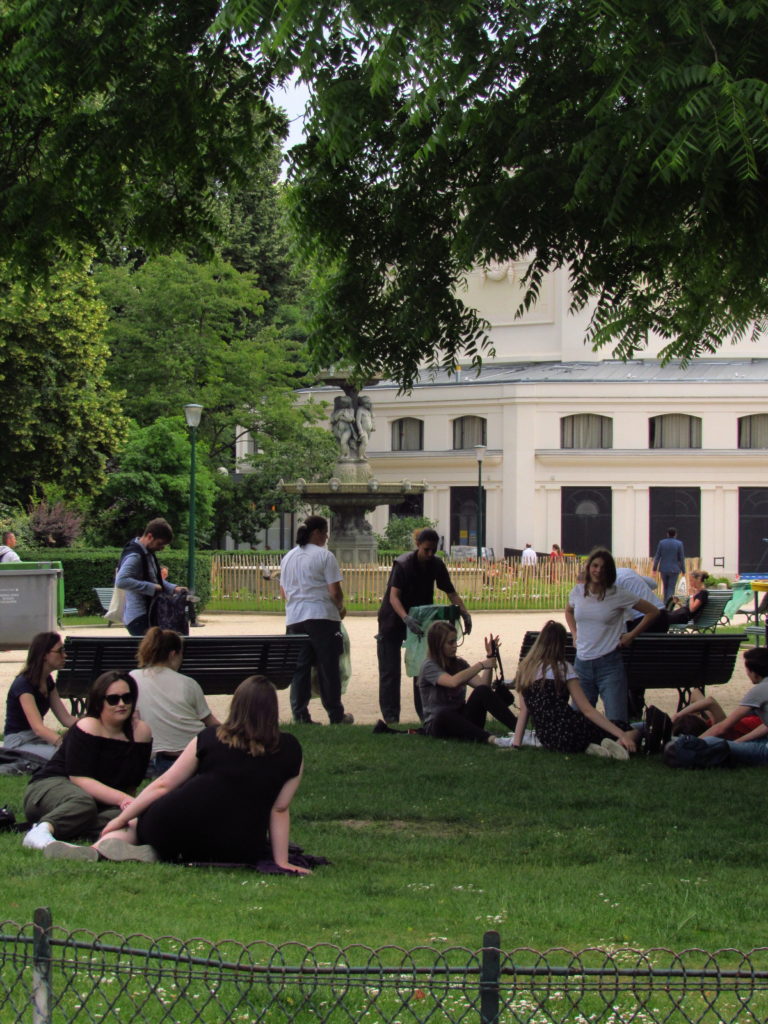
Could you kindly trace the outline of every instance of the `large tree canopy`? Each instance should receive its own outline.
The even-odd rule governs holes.
[[[240,30],[287,75],[297,67],[312,91],[306,143],[292,151],[293,211],[308,255],[330,268],[312,339],[320,362],[349,358],[364,372],[390,372],[407,386],[423,358],[451,367],[460,353],[479,354],[484,326],[457,298],[462,276],[475,263],[530,257],[527,303],[534,301],[544,272],[567,266],[576,308],[596,301],[589,337],[595,347],[609,343],[620,357],[643,349],[649,331],[670,340],[663,355],[686,358],[716,350],[729,335],[741,336],[762,322],[768,308],[768,205],[765,198],[768,109],[765,56],[768,46],[768,0],[425,0],[325,1],[321,0],[228,0],[219,24]]]
[[[57,0],[1,0],[0,15],[0,253],[32,271],[47,270],[63,243],[96,245],[113,235],[150,249],[171,248],[176,241],[205,243],[215,234],[217,209],[214,198],[228,182],[243,180],[242,165],[252,166],[260,149],[272,145],[272,131],[285,132],[284,118],[268,104],[257,64],[227,33],[209,32],[219,4],[214,0],[88,0],[68,4]]]

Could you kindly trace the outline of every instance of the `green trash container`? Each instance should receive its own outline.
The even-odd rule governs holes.
[[[59,626],[63,607],[63,571],[60,562],[33,563],[0,563],[0,649],[26,649],[35,635],[40,632],[56,631]]]

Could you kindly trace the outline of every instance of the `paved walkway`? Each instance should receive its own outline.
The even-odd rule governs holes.
[[[360,724],[374,724],[379,717],[378,698],[378,681],[375,638],[377,623],[375,614],[350,614],[345,621],[351,643],[352,677],[345,700],[345,706]],[[475,612],[473,616],[473,634],[466,639],[459,653],[468,660],[478,660],[484,655],[483,636],[491,634],[501,637],[501,657],[506,677],[513,678],[522,639],[526,630],[538,630],[549,617],[565,623],[562,612]],[[284,634],[284,617],[279,614],[202,613],[201,621],[205,624],[193,630],[194,635]],[[739,658],[731,683],[717,689],[716,695],[727,711],[735,707],[750,685]],[[25,651],[0,652],[0,699],[4,708],[8,687],[23,665]],[[126,635],[122,627],[97,625],[85,627],[66,627],[61,631],[66,635]],[[676,693],[659,691],[653,695],[653,702],[669,712],[676,707]],[[411,682],[403,677],[403,719],[416,718],[411,703]],[[228,697],[211,697],[211,709],[219,716],[226,714]],[[279,693],[281,720],[289,721],[290,713],[287,690]],[[312,716],[325,722],[325,715],[319,701],[312,701]]]

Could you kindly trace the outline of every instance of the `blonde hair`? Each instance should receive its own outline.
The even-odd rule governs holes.
[[[456,626],[446,620],[439,620],[432,623],[427,632],[427,638],[428,658],[447,671],[451,666],[443,651],[446,640],[451,635],[457,636]]]
[[[551,670],[556,688],[560,693],[567,689],[565,670],[566,629],[563,625],[550,619],[545,624],[530,650],[519,664],[516,679],[516,689],[523,694],[546,676],[547,669]]]

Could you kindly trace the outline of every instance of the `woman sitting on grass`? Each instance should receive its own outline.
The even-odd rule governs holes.
[[[445,620],[432,623],[427,635],[429,655],[422,666],[419,678],[419,686],[424,714],[424,728],[426,733],[437,738],[452,738],[504,747],[512,746],[512,736],[495,736],[484,729],[487,713],[491,715],[510,730],[514,730],[517,720],[509,708],[512,698],[508,691],[503,691],[504,697],[490,688],[491,673],[496,660],[492,654],[494,645],[498,645],[498,638],[489,637],[485,639],[486,658],[471,665],[456,656],[457,634],[453,625]],[[474,690],[465,702],[467,684]]]
[[[580,684],[574,666],[565,660],[567,630],[560,623],[550,620],[545,624],[533,646],[519,665],[516,680],[520,703],[520,712],[514,738],[515,747],[521,746],[529,715],[533,716],[539,741],[544,748],[562,753],[586,753],[625,760],[636,748],[639,732],[629,728],[627,723],[610,721],[589,702]]]
[[[137,656],[140,668],[131,672],[139,685],[139,715],[151,728],[153,740],[153,754],[152,775],[160,775],[176,761],[189,742],[206,726],[219,726],[219,721],[210,710],[200,685],[193,679],[179,672],[183,659],[183,638],[174,631],[151,627],[139,645]]]
[[[116,671],[108,671],[99,676],[93,684],[89,693],[85,717],[79,720],[70,728],[53,757],[32,776],[25,793],[24,811],[28,821],[37,823],[24,837],[23,846],[44,851],[46,856],[95,861],[99,856],[92,847],[72,845],[61,840],[79,837],[96,838],[106,823],[128,805],[145,775],[151,752],[151,732],[146,723],[135,718],[137,685],[130,675]]]
[[[262,676],[250,676],[239,685],[233,697],[229,714],[224,724],[205,728],[187,747],[175,763],[121,810],[105,827],[96,849],[110,860],[123,860],[254,864],[271,859],[282,871],[309,873],[305,867],[289,862],[290,804],[302,778],[302,749],[296,737],[279,731],[277,694],[274,685]]]
[[[43,723],[46,713],[51,710],[61,725],[69,729],[76,721],[75,717],[67,711],[58,693],[52,673],[65,665],[64,641],[57,632],[44,632],[36,635],[32,640],[23,670],[14,680],[8,693],[6,708],[6,717],[3,743],[6,748],[32,753],[41,759],[50,759],[61,744],[63,736]]]

